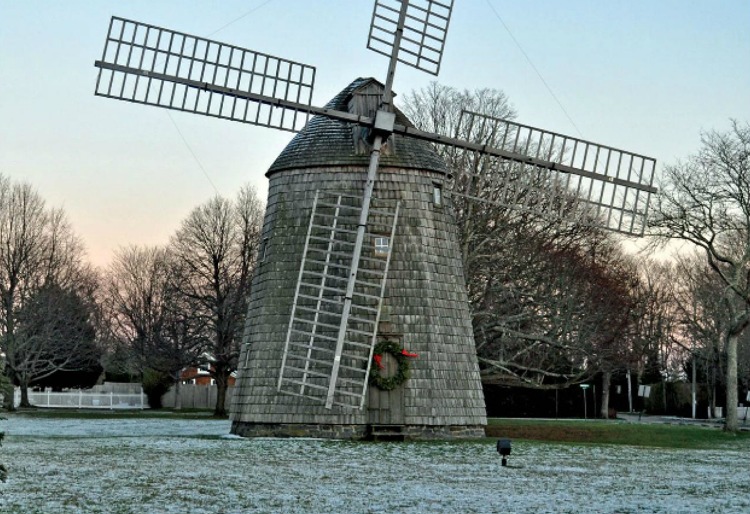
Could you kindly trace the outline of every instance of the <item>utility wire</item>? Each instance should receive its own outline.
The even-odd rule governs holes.
[[[207,35],[206,37],[212,36],[230,26],[240,20],[248,16],[254,12],[264,7],[270,3],[275,0],[266,0],[265,2],[250,10],[229,22]]]
[[[174,119],[169,111],[166,111],[166,113],[189,152],[190,153],[205,177],[213,188],[217,195],[221,194],[211,179],[207,171],[195,153]],[[266,1],[232,20],[205,36],[210,37],[225,29],[233,24],[246,17],[269,4],[275,0],[266,0]]]
[[[201,162],[196,155],[169,111],[165,111],[186,147],[201,170],[205,177],[211,185],[217,195],[220,195],[219,191],[211,179]]]
[[[520,51],[543,84],[580,137],[583,138],[582,133],[550,86],[539,71],[505,22],[494,7],[490,0],[485,0],[497,19],[498,19],[517,47]]]

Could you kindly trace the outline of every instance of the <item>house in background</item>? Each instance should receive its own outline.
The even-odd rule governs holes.
[[[205,385],[215,385],[215,379],[211,376],[213,358],[210,354],[205,353],[201,356],[205,360],[197,366],[184,368],[180,374],[180,380],[182,384]],[[230,376],[228,383],[229,387],[233,387],[235,385],[236,375],[236,371],[233,371]]]

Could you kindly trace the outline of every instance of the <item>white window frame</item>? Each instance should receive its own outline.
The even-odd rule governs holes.
[[[390,250],[390,237],[386,236],[377,236],[373,238],[374,251],[375,255],[383,257],[387,256]]]
[[[443,197],[442,184],[437,183],[433,183],[433,204],[436,206],[443,206]]]

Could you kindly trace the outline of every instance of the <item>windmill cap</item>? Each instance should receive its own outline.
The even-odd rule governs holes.
[[[366,142],[369,129],[354,126],[322,116],[314,116],[292,140],[279,155],[269,169],[266,176],[282,170],[337,166],[368,166],[370,158],[369,146]],[[381,155],[379,166],[433,171],[444,174],[448,173],[446,165],[428,142],[398,135],[390,135],[388,146]],[[326,108],[373,117],[384,88],[383,84],[373,78],[357,78],[326,104]],[[414,126],[400,110],[395,109],[397,125]]]

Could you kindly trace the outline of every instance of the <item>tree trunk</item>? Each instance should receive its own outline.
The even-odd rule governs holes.
[[[739,333],[733,332],[727,337],[726,352],[727,356],[726,395],[725,418],[725,430],[731,432],[739,432],[737,405],[738,407],[737,364],[737,356]]]
[[[215,379],[217,387],[217,399],[214,411],[214,417],[226,417],[227,413],[225,407],[227,391],[228,379],[229,373],[224,370],[217,372]]]
[[[611,371],[604,371],[602,377],[602,390],[601,409],[600,411],[602,419],[609,419],[609,405],[611,382]]]
[[[33,406],[29,403],[28,391],[28,383],[24,380],[20,380],[19,383],[21,393],[21,397],[19,407],[24,408],[28,408]]]

